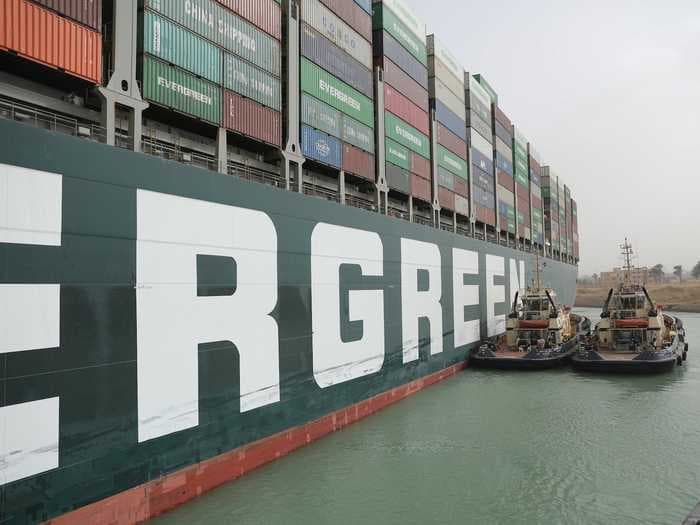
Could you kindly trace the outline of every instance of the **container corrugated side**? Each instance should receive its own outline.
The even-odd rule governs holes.
[[[356,89],[369,98],[374,98],[372,72],[331,42],[305,23],[302,22],[300,44],[301,54],[347,84]]]
[[[414,34],[402,20],[388,7],[383,3],[378,3],[374,5],[373,16],[373,30],[385,30],[395,38],[397,42],[425,67],[427,67],[427,50],[424,37],[422,42],[418,35]]]
[[[501,124],[504,128],[510,130],[512,127],[512,122],[502,110],[497,106],[495,106],[494,111],[494,116],[495,120]]]
[[[486,122],[490,123],[492,120],[492,112],[490,108],[486,106],[474,96],[470,95],[467,99],[467,105],[468,109],[472,112],[477,114],[480,118]]]
[[[0,50],[11,50],[23,57],[54,68],[60,69],[71,75],[87,80],[95,84],[100,84],[102,76],[102,35],[74,21],[64,18],[49,10],[23,0],[1,0],[0,5]]]
[[[473,168],[471,173],[471,177],[473,185],[480,188],[486,192],[496,194],[496,185],[492,176],[478,168]]]
[[[413,34],[419,38],[425,46],[427,43],[426,27],[424,22],[409,8],[403,0],[372,0],[375,6],[380,3],[386,5],[401,21]]]
[[[469,217],[469,201],[466,197],[459,194],[455,194],[455,212],[465,217]]]
[[[494,171],[494,166],[493,162],[476,149],[472,147],[471,154],[471,165],[476,167],[482,170],[488,174],[493,178],[495,178]]]
[[[398,66],[386,57],[377,57],[375,60],[375,67],[382,67],[384,74],[384,82],[392,86],[419,107],[423,108],[427,111],[429,107],[429,97],[427,89],[417,82]]]
[[[486,108],[488,108],[490,113],[492,105],[491,98],[489,94],[479,83],[473,76],[468,73],[465,73],[465,89],[469,90],[470,98],[470,103],[475,99]]]
[[[512,150],[512,146],[513,138],[512,132],[508,131],[497,121],[495,124],[495,133],[498,138]]]
[[[282,128],[282,119],[281,114],[250,99],[245,98],[228,90],[224,90],[224,103],[223,126],[230,130],[265,143],[280,147],[281,142]]]
[[[426,158],[430,158],[430,143],[428,137],[406,123],[397,117],[390,113],[385,111],[385,132],[388,137],[402,145]]]
[[[340,18],[317,0],[302,0],[301,11],[301,18],[317,31],[346,52],[355,59],[368,68],[372,68],[372,45]]]
[[[466,107],[465,100],[465,95],[463,81],[459,78],[453,75],[447,67],[442,62],[439,58],[429,54],[428,57],[428,76],[439,78],[451,92],[460,99],[462,106]]]
[[[529,203],[529,196],[530,194],[529,187],[525,186],[525,187],[517,183],[516,188],[516,195],[519,200],[526,201]]]
[[[411,154],[410,150],[388,138],[385,138],[385,153],[386,161],[403,169],[409,171],[411,170]]]
[[[455,175],[441,166],[438,166],[437,173],[438,185],[446,188],[454,192],[455,184]]]
[[[457,177],[455,179],[455,184],[454,189],[455,193],[464,197],[469,197],[469,185],[468,181]]]
[[[496,176],[498,184],[505,189],[511,192],[511,193],[515,191],[515,182],[512,176],[510,176],[505,172],[504,172],[497,168],[496,172]]]
[[[467,120],[466,125],[477,131],[480,135],[490,143],[494,142],[493,141],[493,136],[492,131],[490,126],[474,113],[470,110],[467,114]]]
[[[495,210],[495,194],[488,192],[477,186],[473,186],[473,194],[474,202],[480,206],[493,210]]]
[[[411,195],[416,198],[428,203],[432,201],[431,196],[431,184],[429,180],[423,178],[416,175],[411,175]]]
[[[472,76],[479,84],[488,94],[493,105],[498,105],[498,95],[493,88],[484,77],[480,74],[476,74]]]
[[[337,110],[306,93],[302,93],[301,100],[301,122],[338,138],[340,138],[341,134],[342,121],[343,115]]]
[[[385,170],[387,181],[389,188],[400,192],[406,195],[411,194],[411,180],[412,176],[408,171],[390,163],[386,163]]]
[[[281,70],[281,43],[274,38],[245,20],[214,0],[142,0],[145,7],[154,10],[209,40],[216,43],[229,51],[279,77]]]
[[[478,222],[493,226],[497,225],[496,224],[496,216],[495,209],[488,208],[475,204],[474,207],[474,214]]]
[[[467,145],[465,141],[453,133],[446,127],[442,123],[438,122],[437,125],[437,142],[464,160],[467,160]]]
[[[469,133],[470,141],[471,148],[479,151],[483,155],[490,160],[493,161],[493,149],[491,144],[484,138],[472,128]]]
[[[431,179],[431,169],[432,169],[430,160],[414,152],[410,152],[411,160],[411,167],[410,171],[415,174],[427,179]]]
[[[321,0],[322,3],[341,19],[360,34],[364,38],[371,43],[372,33],[372,20],[371,16],[353,1],[343,0]]]
[[[102,32],[102,0],[32,0],[36,3],[55,11],[65,17],[69,18],[93,29],[98,32]]]
[[[453,211],[455,210],[455,193],[444,187],[438,187],[438,199],[441,207]]]
[[[217,125],[221,123],[222,106],[221,101],[221,87],[176,67],[146,55],[142,60],[142,86],[144,98],[157,104],[188,115],[193,116]]]
[[[425,89],[428,90],[428,80],[427,67],[421,63],[402,46],[388,32],[381,30],[373,32],[373,43],[375,56],[386,56]]]
[[[362,8],[365,12],[371,16],[372,12],[372,0],[354,0],[355,3]]]
[[[281,40],[282,32],[282,12],[280,3],[274,0],[216,0],[220,3],[272,36],[277,40]]]
[[[303,124],[301,141],[303,154],[308,158],[338,169],[342,168],[342,144],[338,139],[320,131],[304,125]]]
[[[433,33],[427,37],[427,43],[428,55],[437,59],[445,68],[447,72],[454,77],[459,78],[459,83],[461,87],[462,98],[464,94],[463,86],[464,68],[459,62],[459,61],[451,52]]]
[[[372,154],[375,152],[375,147],[374,130],[371,128],[360,123],[347,115],[342,115],[341,135],[341,139],[346,142]]]
[[[469,171],[467,162],[454,154],[439,144],[437,147],[437,159],[438,165],[450,171],[455,175],[467,180],[469,175]]]
[[[281,81],[268,73],[235,56],[224,52],[224,74],[223,81],[224,87],[271,108],[280,112],[282,103]]]
[[[184,28],[153,12],[146,10],[143,14],[143,32],[142,51],[177,66],[214,83],[221,84],[222,80],[222,50],[212,43]]]
[[[431,104],[435,110],[435,117],[438,122],[442,124],[454,134],[461,139],[466,141],[467,137],[467,129],[465,121],[449,110],[446,105],[437,99],[431,99]]]
[[[397,116],[408,123],[422,133],[426,135],[430,133],[428,113],[417,106],[391,86],[385,83],[384,87],[385,103],[385,109]]]
[[[462,121],[466,121],[466,109],[463,101],[461,100],[449,90],[441,80],[435,77],[429,77],[429,89],[430,97],[441,101],[453,113]]]
[[[343,144],[342,165],[342,169],[346,172],[370,181],[374,181],[376,177],[375,172],[375,157],[367,152],[348,144]]]
[[[301,57],[301,90],[310,94],[364,124],[372,128],[374,127],[374,105],[373,101],[359,92],[311,62],[308,59]]]

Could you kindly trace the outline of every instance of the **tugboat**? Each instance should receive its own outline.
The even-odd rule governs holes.
[[[511,312],[507,320],[506,334],[484,342],[471,356],[470,365],[482,368],[536,370],[552,368],[566,364],[576,351],[581,339],[590,333],[591,324],[589,319],[572,313],[570,308],[557,306],[555,290],[541,287],[540,279],[540,265],[538,257],[536,263],[536,277],[532,285],[525,290],[519,303],[520,292],[516,292]]]
[[[633,254],[632,247],[626,239],[621,247],[626,260],[625,273],[623,282],[609,292],[601,314],[601,321],[597,324],[594,336],[582,344],[578,352],[573,358],[574,368],[590,371],[618,373],[650,373],[667,371],[678,365],[682,365],[687,358],[688,346],[685,340],[685,331],[681,320],[663,313],[660,307],[656,305],[643,284],[632,282],[632,271],[631,258]]]

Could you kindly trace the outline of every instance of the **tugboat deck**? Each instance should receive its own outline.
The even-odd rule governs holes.
[[[603,359],[608,360],[627,361],[631,361],[640,354],[636,352],[610,351],[600,351],[599,349],[598,353]]]

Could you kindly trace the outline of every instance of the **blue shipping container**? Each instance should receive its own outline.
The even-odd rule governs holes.
[[[340,169],[342,165],[342,144],[338,139],[308,126],[302,125],[302,152],[308,158],[313,159],[333,167]]]
[[[501,154],[500,152],[496,151],[496,164],[497,168],[504,172],[513,177],[513,172],[512,161]]]
[[[366,12],[371,15],[372,13],[372,1],[370,0],[354,0],[356,4],[360,6]]]
[[[480,168],[473,167],[471,174],[473,183],[475,186],[480,188],[490,193],[495,193],[495,182],[493,176],[479,169]]]
[[[473,197],[474,203],[483,207],[491,209],[495,209],[495,195],[488,192],[476,186],[473,186]]]
[[[472,165],[492,175],[494,172],[493,162],[489,158],[484,155],[478,150],[472,146],[471,150],[471,161]]]
[[[431,99],[434,104],[436,120],[446,127],[449,130],[460,138],[465,141],[467,140],[466,129],[466,122],[453,112],[447,108],[447,106],[437,99]]]

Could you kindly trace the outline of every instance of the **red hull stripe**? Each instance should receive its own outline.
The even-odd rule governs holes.
[[[454,375],[466,367],[466,363],[460,363],[329,414],[319,419],[246,445],[102,500],[48,521],[47,525],[89,524],[94,525],[123,525],[139,523],[164,513],[195,498],[208,491],[249,472],[331,433],[337,431],[419,391]]]

